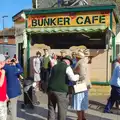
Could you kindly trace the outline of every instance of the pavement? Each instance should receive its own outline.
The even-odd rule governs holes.
[[[107,101],[108,96],[90,96],[89,99],[89,108],[86,112],[86,116],[87,120],[120,120],[120,110],[118,110],[114,108],[113,109],[113,114],[104,114],[103,111],[105,105]],[[18,108],[17,113],[18,119],[16,120],[47,120],[47,115],[48,111],[47,104],[48,100],[47,102],[47,95],[41,92],[37,92],[36,95],[37,95],[37,99],[40,101],[40,105],[36,105],[34,109],[33,110],[31,109],[23,109],[22,110],[21,105],[23,102],[23,98],[22,95],[19,99],[18,104]],[[71,109],[70,106],[69,106],[67,114],[67,120],[77,120],[76,112]],[[11,120],[10,117],[11,116],[8,116],[8,120]],[[34,100],[35,102],[35,99]]]

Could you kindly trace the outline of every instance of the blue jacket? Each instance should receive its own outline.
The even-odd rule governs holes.
[[[15,65],[5,65],[4,70],[6,71],[7,85],[7,94],[9,98],[9,99],[14,98],[20,95],[21,95],[21,88],[20,84],[19,79],[18,80],[19,75],[23,73],[23,70],[21,66],[19,65],[21,64],[17,64]]]
[[[117,86],[115,87],[120,87],[120,65],[117,61],[115,64],[115,68],[114,68],[112,77],[110,81],[110,85]]]
[[[77,63],[77,59],[75,58],[71,61],[73,61],[73,63],[71,67],[74,69]]]

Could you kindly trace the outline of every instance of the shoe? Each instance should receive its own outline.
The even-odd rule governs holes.
[[[115,105],[117,109],[120,109],[120,105],[116,103],[116,105]]]
[[[104,111],[104,113],[111,113],[112,114],[114,112],[110,111]]]
[[[7,110],[7,115],[10,115],[11,113],[11,112],[8,108]]]
[[[40,91],[42,91],[41,87],[39,90]]]
[[[37,87],[35,91],[38,92],[39,91],[39,87],[38,89]]]
[[[35,105],[40,105],[40,102],[38,101],[33,104]]]
[[[88,120],[85,118],[81,119],[84,120]]]

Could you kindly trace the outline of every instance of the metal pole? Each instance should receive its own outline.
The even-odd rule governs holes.
[[[9,16],[4,16],[2,17],[3,19],[3,55],[4,53],[4,44],[5,36],[4,31],[5,33],[4,28],[5,30],[4,22],[4,18]]]
[[[3,55],[4,53],[4,16],[3,18]]]
[[[36,0],[36,10],[38,7],[38,0]]]
[[[58,7],[62,6],[61,5],[62,0],[58,0]]]

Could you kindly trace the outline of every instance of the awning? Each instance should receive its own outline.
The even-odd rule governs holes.
[[[79,33],[77,32],[81,33],[94,32],[104,32],[107,27],[108,26],[102,25],[104,26],[99,25],[101,26],[87,26],[73,27],[55,27],[45,28],[47,27],[41,28],[27,28],[27,32],[32,34],[41,33],[49,33],[47,34],[52,33]]]

